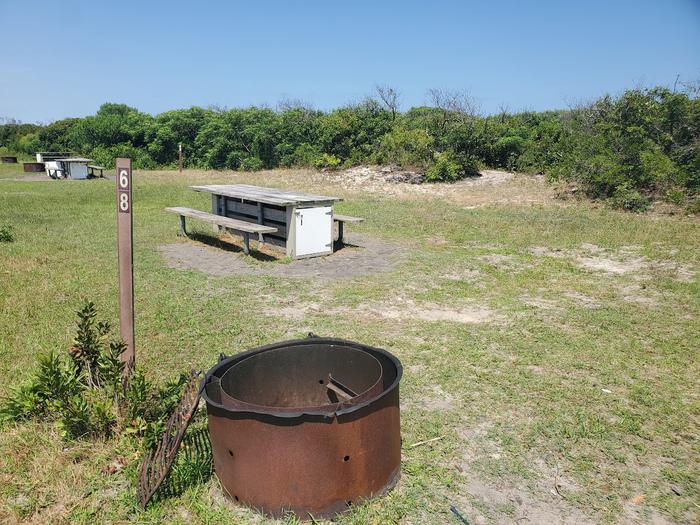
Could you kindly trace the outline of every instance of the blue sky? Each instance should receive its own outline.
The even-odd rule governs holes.
[[[267,104],[273,107],[283,98],[300,99],[326,110],[371,95],[376,83],[393,85],[401,92],[403,108],[426,103],[428,88],[467,89],[486,113],[497,111],[502,104],[512,110],[558,108],[630,87],[673,84],[678,74],[685,81],[700,79],[700,0],[636,1],[430,1],[235,1],[69,1],[0,0],[0,115],[32,122],[91,114],[105,101],[127,103],[151,114],[194,105],[242,106]]]

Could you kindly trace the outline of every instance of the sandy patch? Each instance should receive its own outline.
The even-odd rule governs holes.
[[[477,260],[483,263],[497,268],[501,270],[506,270],[510,272],[516,272],[516,273],[528,268],[532,268],[532,265],[520,262],[515,256],[503,254],[494,253],[492,254],[487,254],[475,257]]]
[[[644,268],[644,259],[638,258],[623,260],[616,260],[611,258],[601,257],[590,257],[580,256],[575,258],[578,266],[588,269],[601,271],[620,275],[630,273],[636,273]]]
[[[440,277],[447,280],[458,281],[475,281],[481,276],[481,272],[475,269],[462,269],[442,275]]]
[[[523,487],[503,481],[499,483],[487,482],[472,475],[468,481],[462,485],[462,499],[464,507],[463,512],[471,519],[470,523],[481,524],[492,523],[505,524],[516,523],[551,524],[593,524],[597,522],[586,516],[580,511],[564,503],[560,496],[551,494],[533,494]],[[503,512],[507,508],[513,508],[510,513]],[[508,514],[514,513],[514,517]]]
[[[478,256],[477,259],[484,262],[492,265],[501,267],[506,266],[510,266],[513,260],[512,256],[500,254],[489,254],[487,255]]]
[[[437,198],[451,201],[462,206],[467,210],[497,204],[517,204],[521,205],[536,204],[562,205],[559,201],[555,201],[553,189],[544,181],[543,176],[508,172],[496,170],[482,170],[480,175],[463,179],[453,183],[417,183],[419,179],[406,170],[399,170],[394,174],[388,167],[370,166],[360,166],[337,172],[316,172],[309,170],[305,172],[304,185],[317,188],[325,186],[331,188],[338,193],[348,192],[367,193],[403,198]],[[263,172],[269,179],[269,175],[277,172]]]
[[[568,253],[563,250],[559,249],[551,249],[547,247],[536,246],[534,247],[530,247],[528,250],[532,255],[540,257],[552,257],[559,258],[566,257]]]
[[[262,310],[265,315],[283,317],[290,320],[301,321],[305,319],[309,315],[323,312],[320,304],[316,303],[295,303],[293,304],[281,305],[272,307],[266,306]]]
[[[601,305],[598,301],[580,292],[574,291],[568,291],[563,293],[563,296],[567,298],[572,300],[582,306],[586,308],[597,308]]]
[[[263,312],[267,315],[284,317],[291,320],[301,321],[310,315],[324,315],[361,318],[371,320],[382,319],[401,322],[418,320],[429,322],[450,322],[466,324],[477,324],[493,322],[503,320],[501,316],[488,307],[475,304],[465,304],[458,307],[444,305],[428,302],[418,302],[400,296],[390,301],[377,301],[365,303],[356,307],[331,307],[315,302],[295,302],[279,303],[264,308]]]
[[[341,187],[349,189],[360,189],[364,191],[376,193],[393,193],[398,191],[419,194],[442,194],[445,184],[427,183],[422,173],[391,166],[368,166],[358,166],[337,172],[328,172],[324,175],[338,183]],[[482,186],[492,186],[504,184],[512,180],[514,176],[513,173],[496,170],[483,170],[476,176],[463,179],[451,185],[453,187],[468,188]]]
[[[388,319],[404,321],[418,319],[430,322],[446,321],[459,323],[474,324],[487,323],[497,320],[499,316],[492,310],[481,305],[469,304],[457,308],[433,303],[417,303],[409,299],[399,298],[391,303],[380,306],[372,305],[367,307],[365,312],[373,316],[378,316]]]
[[[696,276],[695,268],[669,260],[651,260],[637,254],[642,247],[636,246],[624,246],[614,251],[605,249],[591,243],[583,243],[576,249],[571,250],[557,249],[537,246],[528,248],[529,253],[538,257],[569,258],[578,267],[596,272],[600,272],[616,276],[629,275],[637,279],[645,279],[657,275],[665,275],[682,282],[691,282]]]
[[[456,486],[457,492],[450,497],[462,514],[473,524],[500,523],[567,524],[587,524],[596,522],[568,503],[563,496],[578,490],[575,484],[556,467],[551,467],[542,460],[531,461],[531,467],[534,473],[533,486],[529,486],[503,478],[498,480],[487,477],[475,466],[481,460],[499,461],[503,453],[498,443],[489,434],[494,430],[494,421],[490,419],[474,422],[464,422],[459,430],[459,434],[464,446],[463,458],[454,465],[462,480]]]
[[[536,296],[525,296],[520,299],[525,303],[525,304],[534,308],[545,310],[549,310],[553,311],[558,310],[562,310],[562,306],[555,301]]]
[[[454,397],[445,391],[438,385],[432,385],[426,389],[426,391],[424,395],[418,397],[418,400],[415,406],[422,409],[432,411],[446,411],[456,408],[456,402]]]
[[[645,286],[637,284],[627,284],[629,285],[619,286],[618,290],[621,297],[625,302],[634,303],[643,306],[650,307],[657,307],[660,303],[660,294],[652,290]]]

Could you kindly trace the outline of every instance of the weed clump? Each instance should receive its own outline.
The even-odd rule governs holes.
[[[440,153],[435,155],[435,163],[427,169],[425,179],[429,182],[453,182],[460,178],[460,166],[454,161],[453,161],[447,153]]]
[[[38,358],[38,366],[31,379],[13,389],[0,408],[0,421],[17,421],[42,418],[54,420],[65,440],[89,437],[108,437],[119,429],[128,435],[142,437],[145,449],[154,446],[165,427],[165,421],[176,405],[186,379],[185,373],[157,388],[148,381],[139,369],[134,370],[127,386],[122,381],[124,364],[120,358],[126,347],[122,341],[109,339],[111,329],[109,323],[97,320],[97,313],[94,303],[86,301],[78,312],[77,329],[73,345],[67,355],[60,355],[53,351]]]
[[[0,228],[0,242],[14,242],[15,238],[13,227],[10,225],[2,225]]]

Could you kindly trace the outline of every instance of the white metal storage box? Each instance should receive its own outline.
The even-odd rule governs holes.
[[[294,243],[293,256],[299,258],[330,253],[332,252],[333,232],[333,216],[332,207],[326,206],[327,207],[296,208],[294,212]]]

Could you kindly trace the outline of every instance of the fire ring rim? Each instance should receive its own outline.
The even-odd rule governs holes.
[[[288,340],[261,346],[230,356],[222,355],[219,362],[207,371],[204,378],[200,384],[200,392],[207,405],[229,413],[249,413],[258,414],[270,417],[291,418],[296,418],[304,416],[316,416],[335,417],[351,413],[362,409],[378,401],[398,387],[403,374],[403,366],[398,358],[386,350],[357,342],[338,338],[318,337],[308,337],[310,338]],[[214,381],[219,382],[224,373],[232,366],[243,360],[266,351],[277,349],[288,346],[309,345],[319,345],[317,344],[341,345],[367,352],[376,357],[378,355],[387,360],[395,367],[396,376],[388,386],[382,388],[381,392],[358,403],[349,404],[327,405],[334,410],[299,410],[291,409],[287,411],[275,409],[274,411],[268,410],[261,406],[254,406],[243,408],[237,408],[225,405],[212,399],[207,392],[207,386]]]

